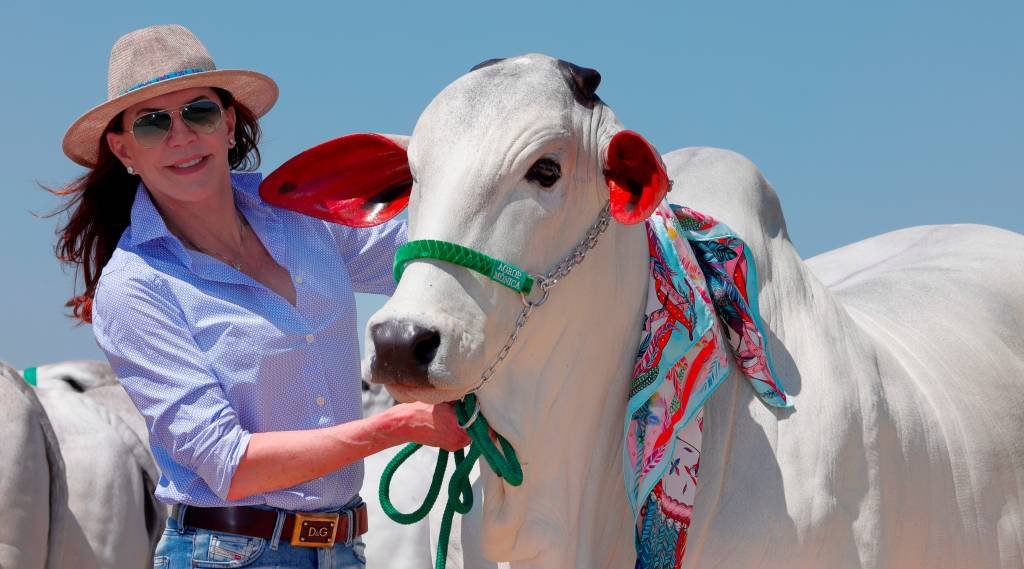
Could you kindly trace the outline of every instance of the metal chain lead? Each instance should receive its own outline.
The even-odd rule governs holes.
[[[607,229],[610,220],[609,207],[607,203],[602,209],[597,219],[588,230],[586,235],[574,248],[571,252],[562,259],[556,267],[543,276],[542,288],[549,289],[555,286],[561,278],[567,276],[572,269],[583,261],[587,252],[595,246],[601,234]]]
[[[521,330],[525,325],[534,308],[544,304],[548,297],[549,291],[570,273],[572,269],[583,261],[587,253],[595,247],[601,234],[607,229],[610,220],[609,205],[605,204],[595,222],[591,225],[583,239],[579,241],[569,253],[550,271],[544,275],[532,275],[541,289],[541,297],[537,300],[530,300],[527,295],[520,293],[524,306],[517,318],[515,326],[508,340],[498,353],[493,363],[482,372],[480,381],[477,386],[472,389],[467,393],[473,393],[479,390],[494,375],[496,367],[507,357]]]

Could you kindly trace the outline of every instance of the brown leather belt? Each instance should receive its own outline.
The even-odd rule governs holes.
[[[354,507],[337,513],[286,513],[281,533],[281,540],[289,540],[293,546],[331,548],[337,540],[348,544],[354,538],[365,533],[368,528],[367,509],[364,502]],[[277,511],[244,506],[207,508],[187,506],[182,521],[182,526],[268,539],[272,539],[277,521]],[[171,515],[177,518],[182,505],[175,505]]]

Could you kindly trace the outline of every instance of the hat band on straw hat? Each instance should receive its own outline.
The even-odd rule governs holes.
[[[202,72],[211,71],[211,69],[191,68],[165,74],[131,86],[121,91],[118,96],[123,95],[141,88],[161,81]]]

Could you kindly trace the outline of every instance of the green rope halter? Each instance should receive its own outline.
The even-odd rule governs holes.
[[[31,367],[23,370],[23,379],[30,385],[34,387],[37,386],[37,367]]]
[[[417,240],[406,243],[397,249],[394,264],[393,275],[396,282],[400,282],[406,264],[412,260],[423,259],[434,259],[449,262],[475,271],[515,291],[528,295],[532,290],[535,280],[528,272],[512,264],[496,259],[474,250],[451,242],[432,240]]]

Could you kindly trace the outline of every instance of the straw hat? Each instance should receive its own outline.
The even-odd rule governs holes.
[[[144,28],[124,35],[113,46],[109,60],[107,101],[91,109],[74,122],[65,134],[62,145],[64,153],[75,162],[87,167],[93,167],[98,157],[100,139],[111,120],[127,108],[145,100],[171,92],[196,87],[215,87],[227,90],[239,102],[254,112],[257,117],[262,116],[274,105],[278,96],[278,87],[272,79],[260,73],[244,70],[217,70],[207,50],[192,32],[180,25],[163,25]]]

